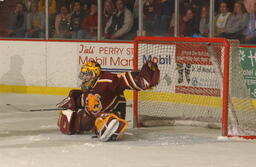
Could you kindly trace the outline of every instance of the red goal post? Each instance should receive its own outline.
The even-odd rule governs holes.
[[[167,37],[149,37],[139,36],[134,41],[134,62],[133,60],[134,71],[138,71],[146,58],[152,58],[155,56],[168,55],[164,61],[168,62],[170,64],[174,62],[178,65],[177,61],[178,58],[176,54],[180,54],[179,51],[183,49],[189,51],[188,47],[192,50],[190,58],[196,57],[200,60],[200,56],[205,58],[208,57],[209,64],[204,66],[212,65],[215,64],[215,69],[219,74],[218,75],[222,77],[219,90],[221,91],[218,98],[221,98],[221,113],[220,124],[223,136],[238,136],[250,139],[255,139],[256,137],[254,133],[252,134],[248,133],[244,134],[235,133],[235,134],[230,133],[229,127],[238,125],[231,125],[231,116],[228,114],[232,114],[233,124],[239,124],[240,126],[237,116],[243,115],[238,112],[237,114],[234,108],[244,108],[244,101],[246,101],[246,105],[250,101],[246,96],[246,100],[243,97],[243,102],[240,102],[236,96],[234,101],[230,94],[230,81],[237,82],[233,79],[230,79],[230,71],[233,70],[230,66],[231,61],[230,57],[235,57],[234,53],[238,50],[232,52],[232,49],[238,48],[239,44],[237,41],[232,41],[222,38],[211,38]],[[194,94],[192,98],[197,97],[198,93],[195,93],[195,90],[205,91],[203,95],[210,96],[214,96],[211,91],[217,89],[199,88],[191,86],[191,80],[187,79],[187,84],[180,86],[180,82],[178,82],[177,77],[171,80],[176,83],[175,90],[177,92],[172,92],[169,94],[181,95],[181,94],[189,97],[184,97],[189,99],[190,93]],[[135,126],[139,127],[143,125],[140,118],[140,114],[141,110],[144,110],[142,106],[144,105],[145,110],[149,111],[152,107],[147,107],[152,101],[150,103],[140,104],[145,102],[140,99],[140,92],[134,91],[133,100],[134,120]],[[168,66],[161,70],[165,70],[165,75],[167,74],[172,77],[177,69],[170,70]],[[182,88],[189,89],[193,87],[193,91],[189,93],[179,92],[176,89],[181,87]],[[196,66],[196,68],[203,65],[197,62],[193,63],[188,59],[190,66]],[[151,115],[154,117],[158,117],[162,112],[160,109]],[[170,104],[158,102],[153,105],[168,105]],[[172,105],[175,105],[181,102],[171,101]],[[251,111],[256,109],[251,107],[247,112],[251,114]],[[196,52],[193,56],[195,49],[201,50],[203,52]],[[166,91],[166,86],[163,86],[163,88],[160,92]],[[147,98],[151,91],[143,97],[143,99]],[[174,111],[177,108],[170,107],[166,107]],[[256,125],[250,125],[250,128],[254,127],[256,132]],[[255,115],[255,123],[256,121],[256,114],[253,112],[253,119]],[[204,73],[205,76],[200,76],[197,78],[208,77]],[[155,89],[160,90],[161,84]],[[163,80],[163,76],[161,76],[159,80]],[[232,89],[236,89],[236,87],[232,85]],[[207,116],[199,116],[200,119]],[[196,54],[201,54],[198,58]],[[248,119],[252,118],[249,114]],[[237,73],[237,70],[242,70],[238,69],[233,73]],[[207,56],[203,55],[207,52]],[[186,68],[182,70],[186,72]],[[198,111],[195,108],[195,113]],[[147,112],[142,111],[147,115]],[[238,92],[234,94],[240,94]],[[153,97],[156,94],[152,94]],[[182,108],[182,105],[178,108]],[[191,119],[186,117],[185,119]],[[246,129],[246,131],[252,131]],[[216,69],[219,68],[219,71]],[[245,88],[243,88],[244,92]],[[236,103],[238,104],[231,104]]]

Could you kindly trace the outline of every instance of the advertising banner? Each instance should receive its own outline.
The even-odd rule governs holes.
[[[169,45],[164,46],[164,52],[158,50],[160,46],[157,45],[149,47],[140,55],[139,66],[148,60],[151,59],[158,63],[161,73],[161,77],[159,85],[160,89],[156,88],[157,91],[163,91],[173,93],[192,94],[210,96],[221,96],[220,84],[223,82],[220,73],[220,66],[218,65],[222,58],[223,53],[222,52],[221,47],[213,47],[214,52],[215,63],[212,63],[214,58],[209,56],[209,46],[201,44],[200,45],[190,44],[186,44],[186,48],[184,45]],[[131,71],[133,68],[133,44],[125,43],[91,43],[86,42],[77,44],[77,71],[79,72],[82,64],[91,59],[96,61],[101,64],[103,70],[115,72]],[[256,98],[256,48],[247,48],[239,47],[239,54],[246,84],[252,98]]]
[[[221,96],[220,85],[221,79],[219,73],[218,66],[218,62],[220,62],[221,56],[220,47],[212,47],[205,44],[177,44],[176,47],[176,56],[175,56],[178,76],[177,81],[175,88],[175,93],[190,94],[210,96]],[[212,48],[214,55],[210,56],[209,52]]]
[[[241,65],[243,69],[243,73],[244,77],[248,90],[250,94],[250,97],[255,98],[256,98],[256,48],[245,48],[241,47],[239,51]]]
[[[99,63],[103,68],[103,70],[114,71],[131,71],[133,68],[133,46],[132,44],[122,43],[79,43],[77,47],[78,62],[79,68],[83,64],[89,60],[93,60]]]

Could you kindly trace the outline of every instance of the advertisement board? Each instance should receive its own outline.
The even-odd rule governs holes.
[[[5,85],[47,86],[54,87],[79,87],[78,74],[82,64],[91,59],[95,60],[102,65],[103,70],[115,72],[132,71],[133,67],[133,43],[89,42],[61,42],[55,41],[51,42],[47,41],[1,41],[1,49],[3,52],[0,57],[0,84]],[[197,94],[211,96],[218,96],[221,94],[220,85],[222,81],[217,63],[212,64],[209,55],[209,46],[197,46],[193,45],[185,47],[177,45],[169,45],[165,47],[163,52],[159,50],[160,46],[156,45],[153,47],[147,47],[140,58],[141,66],[145,62],[150,59],[158,63],[161,73],[161,81],[159,85],[164,92],[177,93]],[[239,51],[239,57],[246,85],[251,98],[256,98],[256,47],[250,47],[240,46]],[[222,55],[222,51],[215,48],[218,63],[221,58],[217,55]],[[10,69],[18,69],[20,70],[13,73],[15,77],[7,77],[12,70]],[[16,61],[21,66],[19,68],[15,65]]]
[[[256,98],[256,48],[249,48],[241,47],[239,51],[241,66],[242,66],[244,78],[249,92],[250,93],[250,97],[255,98]]]
[[[79,68],[83,64],[89,60],[93,60],[99,63],[103,68],[103,70],[114,71],[131,71],[133,68],[133,46],[132,44],[122,43],[90,43],[86,42],[88,43],[79,43],[77,47],[78,62]]]

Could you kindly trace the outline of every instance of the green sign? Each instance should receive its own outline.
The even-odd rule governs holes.
[[[250,95],[252,98],[256,98],[256,48],[239,48],[239,52],[241,63],[242,69],[243,67],[243,72],[244,76]]]

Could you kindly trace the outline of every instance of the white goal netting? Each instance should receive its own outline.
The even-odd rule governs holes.
[[[162,38],[165,40],[150,38],[137,41],[137,47],[135,47],[138,58],[138,69],[149,59],[158,62],[161,76],[159,85],[151,91],[138,92],[138,120],[138,124],[145,126],[154,126],[170,124],[171,125],[181,122],[187,123],[193,125],[202,125],[208,127],[222,127],[224,135],[232,135],[251,136],[256,134],[256,110],[250,97],[245,83],[238,53],[238,42],[230,42],[226,43],[221,40],[203,39],[179,38],[178,41],[173,38]],[[229,70],[224,71],[224,67]],[[223,62],[227,59],[227,63]]]

